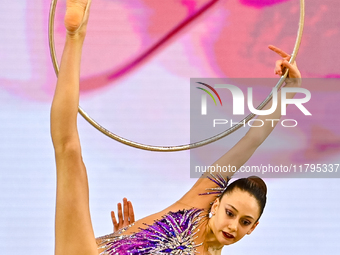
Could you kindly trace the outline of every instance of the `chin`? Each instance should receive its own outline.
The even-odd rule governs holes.
[[[236,240],[235,236],[234,238],[226,238],[223,233],[221,233],[220,240],[219,240],[221,244],[226,245],[230,245],[235,243],[239,240]]]

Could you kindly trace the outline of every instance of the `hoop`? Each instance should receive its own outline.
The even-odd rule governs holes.
[[[90,124],[105,135],[117,141],[129,146],[144,150],[165,152],[186,150],[196,148],[212,143],[225,137],[234,132],[243,126],[244,120],[246,124],[256,115],[252,113],[247,116],[237,124],[233,126],[221,133],[214,136],[201,141],[185,145],[173,146],[159,146],[147,145],[132,141],[119,136],[113,133],[106,129],[89,116],[79,105],[78,111]],[[59,66],[56,55],[54,37],[54,23],[57,0],[52,0],[50,9],[49,18],[49,41],[50,53],[55,72],[58,77],[59,71]],[[305,4],[304,0],[300,0],[300,15],[299,26],[296,40],[293,52],[291,56],[290,63],[294,63],[300,46],[303,32],[305,15]],[[256,109],[260,110],[264,108],[271,99],[273,94],[271,92],[267,97]],[[276,89],[280,89],[288,74],[288,68],[285,73],[279,80],[275,87]]]

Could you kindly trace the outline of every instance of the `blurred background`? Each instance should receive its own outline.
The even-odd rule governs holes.
[[[299,16],[299,0],[94,0],[83,55],[81,80],[81,105],[88,114],[112,132],[131,140],[154,145],[177,145],[190,143],[190,77],[276,78],[273,71],[276,55],[267,48],[270,43],[291,53],[296,38]],[[49,115],[56,78],[50,58],[48,42],[48,21],[50,0],[1,0],[0,5],[0,246],[2,254],[21,254],[54,253],[54,222],[56,181],[54,155],[49,130]],[[186,193],[196,180],[189,177],[190,152],[161,153],[137,150],[118,143],[100,133],[79,117],[79,127],[84,161],[89,174],[91,213],[96,236],[111,233],[113,228],[109,213],[124,196],[133,202],[137,219],[164,209]],[[255,254],[336,254],[340,247],[339,240],[340,179],[266,179],[268,187],[268,203],[258,229],[238,243],[224,249],[222,254],[251,252]],[[307,109],[318,118],[312,117],[294,129],[277,128],[253,157],[254,162],[274,163],[281,161],[297,164],[312,163],[340,164],[340,123],[338,118],[340,87],[319,85],[308,88],[318,103]],[[304,36],[297,60],[303,77],[336,79],[340,77],[340,48],[338,44],[340,37],[340,2],[336,0],[307,0],[306,5],[306,20]],[[61,54],[65,36],[63,21],[66,1],[58,0],[55,22],[55,40],[58,58]],[[241,137],[242,131],[224,139],[231,146]]]

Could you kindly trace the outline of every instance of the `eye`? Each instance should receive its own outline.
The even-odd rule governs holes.
[[[231,217],[234,216],[233,212],[229,211],[231,210],[226,210],[226,214]]]
[[[248,220],[243,220],[242,224],[243,222],[243,225],[247,226],[251,224],[252,223]]]

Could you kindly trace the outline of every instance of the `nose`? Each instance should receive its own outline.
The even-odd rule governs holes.
[[[238,220],[236,219],[232,219],[234,220],[230,220],[228,226],[229,230],[232,232],[237,232],[237,230]]]

